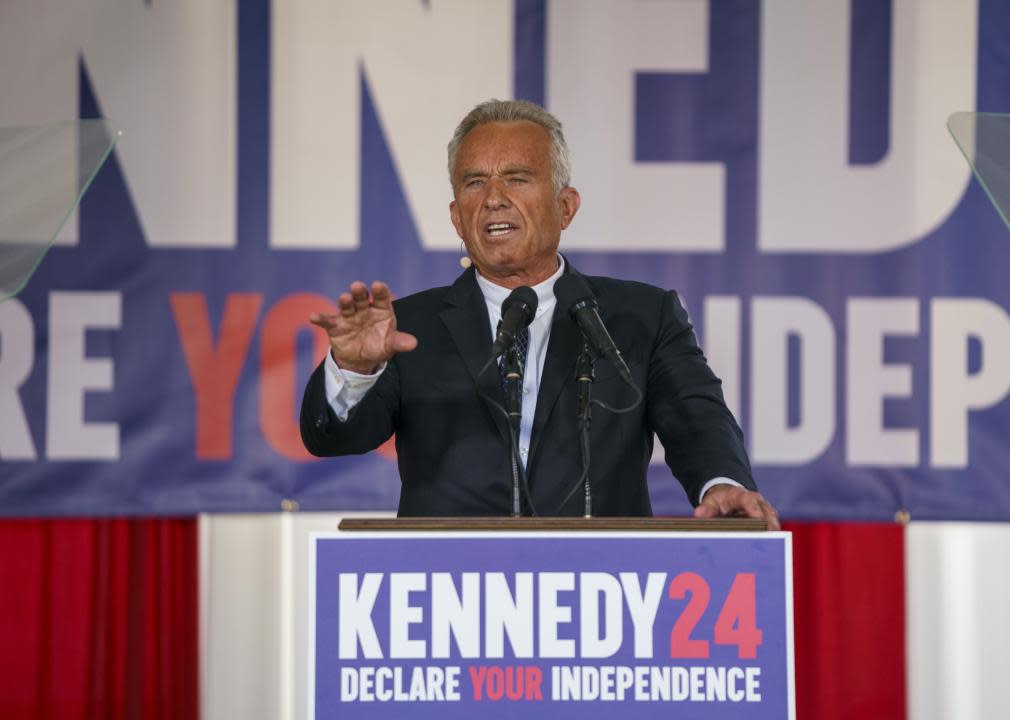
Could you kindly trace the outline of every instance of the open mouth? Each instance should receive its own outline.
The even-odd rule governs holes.
[[[506,222],[499,222],[497,223],[491,223],[485,226],[485,231],[489,237],[499,237],[504,236],[517,229],[518,229],[516,225]]]

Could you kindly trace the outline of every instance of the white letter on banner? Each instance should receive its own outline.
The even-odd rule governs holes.
[[[516,658],[532,658],[534,650],[533,639],[534,625],[533,574],[529,572],[520,572],[515,574],[515,595],[514,599],[503,572],[490,572],[485,575],[485,657],[490,658],[504,658],[504,634],[508,634],[513,653]]]
[[[575,642],[570,639],[562,639],[558,637],[558,625],[570,623],[572,616],[571,606],[558,606],[558,592],[575,590],[575,577],[573,572],[540,572],[539,577],[539,657],[544,658],[571,658],[575,656]]]
[[[744,678],[744,669],[739,667],[730,667],[727,673],[727,693],[728,697],[731,702],[739,702],[745,699],[745,691],[738,685]]]
[[[1010,320],[1004,310],[989,300],[977,298],[935,299],[931,302],[931,362],[930,387],[931,465],[943,468],[962,468],[968,466],[968,410],[991,407],[1002,400],[1010,389]],[[970,373],[968,362],[968,342],[974,338],[981,344],[982,367],[976,372]]]
[[[634,628],[635,645],[633,654],[637,658],[653,658],[653,630],[656,616],[665,585],[666,573],[648,573],[644,596],[641,590],[637,573],[624,572],[619,574],[629,612]]]
[[[583,572],[579,576],[580,594],[580,656],[586,658],[603,658],[613,656],[620,648],[623,641],[622,604],[622,590],[617,578],[608,573],[596,572]],[[601,600],[604,610],[603,617],[604,621],[601,634],[599,607]]]
[[[431,606],[432,658],[450,658],[450,631],[455,638],[462,658],[475,658],[480,656],[480,575],[474,572],[462,573],[462,599],[457,592],[451,573],[431,573]]]
[[[34,362],[34,328],[31,316],[21,302],[12,298],[0,303],[0,461],[35,460],[37,455],[18,390],[31,372]]]
[[[373,659],[382,658],[382,652],[372,620],[372,614],[383,577],[383,573],[364,573],[359,591],[357,573],[340,573],[339,578],[339,601],[338,606],[339,658],[344,659],[356,659],[359,639],[364,658]]]
[[[704,335],[702,344],[713,372],[722,380],[722,390],[727,407],[739,421],[741,373],[741,345],[742,339],[741,302],[739,297],[710,295],[705,297],[703,305],[704,327]]]
[[[236,125],[236,3],[197,0],[145,3],[93,0],[68,4],[51,0],[16,0],[0,4],[0,77],[4,100],[0,105],[0,126],[36,122],[41,118],[69,120],[78,117],[78,62],[82,55],[103,113],[125,132],[115,150],[146,238],[152,246],[231,246],[235,245]],[[60,239],[71,244],[76,242],[76,223],[71,221]]]
[[[851,298],[847,301],[846,382],[846,464],[851,465],[868,465],[894,467],[915,467],[919,460],[919,435],[916,429],[889,429],[884,427],[884,399],[888,397],[910,397],[912,393],[912,370],[908,364],[884,364],[884,342],[888,335],[915,336],[919,330],[919,300],[910,298]]]
[[[944,121],[953,110],[975,108],[978,0],[893,0],[890,146],[885,157],[873,166],[848,166],[850,2],[834,0],[780,0],[762,3],[760,101],[758,246],[764,251],[811,252],[880,252],[913,244],[940,224],[956,206],[970,177],[969,168],[945,129]]]
[[[748,667],[746,670],[746,698],[747,702],[761,702],[760,683],[760,676],[761,668],[755,667]]]
[[[422,608],[409,605],[409,593],[423,591],[426,587],[426,575],[422,573],[405,573],[395,572],[390,574],[390,658],[424,658],[426,653],[426,644],[424,640],[409,640],[410,625],[421,623],[423,617]]]
[[[445,149],[454,127],[479,99],[511,95],[513,64],[513,6],[504,1],[432,0],[428,3],[363,3],[350,0],[288,0],[272,3],[271,90],[271,246],[287,248],[357,247],[359,243],[361,74],[365,76],[409,207],[425,248],[457,248],[460,243],[450,224],[447,209],[451,197]]]
[[[835,411],[835,336],[831,318],[819,305],[805,298],[791,297],[754,297],[752,304],[751,341],[752,345],[751,414],[752,458],[754,462],[800,464],[814,460],[826,449],[834,433]],[[788,425],[788,343],[790,336],[797,337],[800,344],[799,367],[792,370],[799,373],[799,424],[791,429]]]
[[[341,702],[348,702],[356,700],[358,695],[358,691],[359,681],[357,668],[341,667],[341,687],[340,698]]]
[[[552,0],[548,16],[548,108],[562,120],[576,170],[571,183],[581,191],[583,204],[564,241],[566,248],[584,250],[621,250],[722,251],[724,244],[725,166],[721,163],[635,163],[634,88],[636,72],[707,73],[709,65],[708,30],[708,0],[685,0],[647,3],[598,0]]]
[[[108,391],[113,389],[114,367],[112,358],[89,359],[85,352],[85,334],[90,329],[118,329],[121,324],[121,297],[120,293],[52,292],[50,296],[46,433],[46,455],[51,460],[117,460],[120,452],[119,427],[116,422],[86,422],[84,408],[85,392],[90,391]]]

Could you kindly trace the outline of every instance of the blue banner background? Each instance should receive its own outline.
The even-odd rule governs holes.
[[[274,511],[290,500],[303,510],[392,509],[399,491],[395,461],[387,452],[318,462],[293,459],[263,437],[261,389],[272,369],[261,361],[262,335],[254,331],[234,395],[233,445],[224,458],[200,458],[197,451],[196,398],[171,304],[172,294],[197,292],[205,296],[212,335],[217,337],[229,296],[242,292],[261,296],[259,322],[278,301],[300,292],[332,298],[353,279],[385,278],[399,295],[451,282],[458,272],[457,253],[423,249],[362,68],[360,247],[353,250],[279,251],[270,247],[270,6],[259,0],[237,3],[237,245],[228,249],[149,248],[117,155],[102,170],[80,209],[78,246],[53,248],[19,299],[34,320],[34,366],[17,390],[39,458],[31,461],[0,458],[0,513],[5,515],[186,514],[204,511]],[[837,423],[830,444],[815,460],[796,465],[755,464],[761,491],[789,518],[889,519],[904,509],[914,518],[997,520],[1010,519],[1010,488],[1006,480],[1010,410],[1004,400],[969,415],[968,467],[947,469],[929,465],[929,301],[935,297],[979,297],[1010,308],[1008,232],[974,180],[953,211],[931,234],[908,248],[876,254],[774,254],[757,249],[760,4],[744,0],[720,0],[710,4],[709,71],[705,74],[642,72],[635,77],[634,150],[636,163],[720,161],[726,165],[725,253],[569,251],[570,260],[583,272],[631,278],[678,290],[696,321],[705,296],[739,296],[745,310],[754,296],[785,295],[810,299],[829,313],[837,332]],[[919,335],[887,339],[884,360],[912,367],[912,392],[883,402],[886,426],[919,430],[921,463],[915,468],[848,465],[844,448],[846,300],[853,297],[908,297],[920,300]],[[87,332],[86,355],[115,359],[113,390],[86,393],[85,421],[118,423],[120,435],[119,459],[104,461],[45,458],[50,292],[120,292],[123,312],[119,329]],[[887,153],[891,2],[853,1],[849,163],[870,165]],[[1006,110],[1010,71],[1006,50],[1010,8],[994,0],[979,3],[978,111]],[[547,1],[516,1],[514,95],[544,103],[548,84],[546,52]],[[654,508],[658,514],[685,514],[690,508],[667,468],[655,464],[649,474]],[[307,327],[297,333],[296,381],[285,393],[296,400],[317,356]],[[84,59],[79,64],[80,117],[104,116]],[[745,371],[740,377],[740,423],[750,432],[750,379]],[[967,346],[969,368],[979,373],[987,361],[979,341]],[[800,389],[791,366],[790,404],[794,421]],[[741,344],[743,368],[750,366],[746,320]]]

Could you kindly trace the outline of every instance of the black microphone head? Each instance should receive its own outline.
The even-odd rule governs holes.
[[[538,305],[538,296],[529,286],[521,286],[514,289],[502,304],[501,310],[503,318],[511,309],[516,308],[522,311],[524,315],[524,321],[523,326],[528,326],[534,318]]]
[[[575,273],[565,273],[554,283],[554,294],[561,307],[567,309],[569,313],[574,314],[578,310],[587,306],[597,307],[595,296],[582,276]]]

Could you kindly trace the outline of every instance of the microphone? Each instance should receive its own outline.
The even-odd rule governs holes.
[[[492,349],[492,357],[497,358],[511,345],[518,331],[530,325],[534,318],[538,305],[538,296],[530,287],[521,286],[514,289],[502,304],[502,321],[498,327],[496,337]]]
[[[593,351],[599,356],[608,358],[625,382],[634,385],[629,369],[601,319],[598,312],[598,306],[594,295],[582,276],[574,273],[566,273],[555,282],[554,292],[559,304],[567,308],[569,313],[578,324]]]

